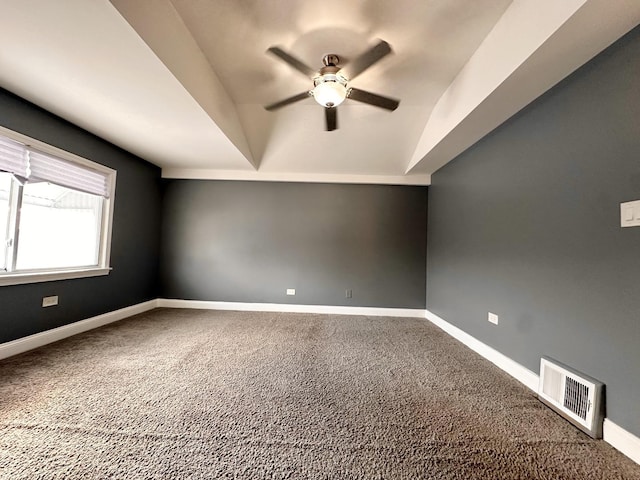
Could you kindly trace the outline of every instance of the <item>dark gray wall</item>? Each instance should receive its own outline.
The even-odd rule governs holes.
[[[620,228],[620,202],[640,199],[640,28],[635,30],[435,174],[429,192],[428,281],[427,308],[537,373],[541,355],[551,356],[607,383],[608,417],[636,435],[640,434],[640,228]],[[499,327],[487,322],[487,311],[499,314]]]
[[[112,272],[109,276],[12,286],[0,286],[0,343],[53,328],[151,299],[157,298],[157,280],[161,202],[160,169],[5,91],[0,89],[0,125],[117,170],[117,176],[111,256]],[[42,296],[59,295],[58,307],[41,308]]]
[[[165,185],[163,214],[162,293],[163,297],[199,300],[418,308],[425,308],[426,220],[427,188],[399,186],[271,183],[179,180],[170,180]],[[296,288],[296,296],[285,296],[286,288]],[[353,298],[345,298],[345,289],[353,289]]]

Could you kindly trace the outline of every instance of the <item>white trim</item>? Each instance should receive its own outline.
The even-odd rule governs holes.
[[[8,342],[0,344],[0,359],[7,358],[63,339],[131,316],[151,310],[157,307],[157,301],[156,299],[134,305],[76,322]]]
[[[204,301],[173,299],[161,299],[158,299],[158,307],[163,308],[184,308],[218,310],[253,311],[274,312],[310,313],[327,314],[380,316],[424,318],[424,310],[420,309],[387,308],[367,307],[337,306],[288,304],[258,303]]]
[[[538,375],[501,353],[460,329],[452,325],[429,310],[425,310],[425,316],[429,321],[485,358],[522,383],[537,394],[539,379]],[[603,427],[603,440],[640,465],[640,439],[605,417]]]
[[[532,390],[537,393],[539,380],[539,376],[533,372],[501,353],[460,329],[452,325],[430,311],[426,310],[426,318],[431,322],[497,366]]]
[[[431,174],[381,175],[328,174],[293,173],[254,171],[175,168],[162,168],[162,178],[183,179],[216,180],[253,181],[278,182],[326,183],[347,184],[378,184],[401,185],[431,185]]]
[[[115,194],[117,175],[117,171],[113,170],[108,180],[109,192],[108,191],[109,196],[103,199],[102,225],[101,236],[101,242],[99,245],[99,259],[100,265],[111,270],[110,263],[112,236],[115,202]]]
[[[79,269],[75,270],[59,271],[34,272],[28,273],[4,273],[0,274],[0,286],[15,285],[33,283],[52,281],[100,276],[108,275],[112,268],[105,268],[97,267],[95,268]]]
[[[603,439],[608,443],[635,462],[640,464],[640,438],[627,431],[610,420],[605,418],[603,426]]]

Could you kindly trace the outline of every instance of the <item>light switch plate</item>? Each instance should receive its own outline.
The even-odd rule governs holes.
[[[620,204],[621,218],[621,227],[629,227],[640,226],[640,200],[635,201],[625,202]]]

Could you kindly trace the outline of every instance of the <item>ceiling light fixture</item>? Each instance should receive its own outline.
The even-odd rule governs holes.
[[[312,90],[312,94],[317,103],[324,107],[336,107],[344,101],[348,93],[346,85],[346,80],[332,73],[328,73],[314,78],[314,89]]]
[[[336,66],[339,62],[339,57],[334,54],[328,54],[323,57],[323,67],[320,71],[318,76],[314,78],[314,88],[311,93],[318,104],[326,108],[336,107],[342,103],[348,95],[347,82],[346,78],[338,73],[340,69]]]

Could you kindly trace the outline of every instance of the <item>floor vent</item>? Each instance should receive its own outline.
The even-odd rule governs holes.
[[[604,384],[593,378],[576,371],[548,357],[542,357],[540,367],[540,378],[538,390],[539,399],[593,438],[602,438],[602,428],[604,416]]]

